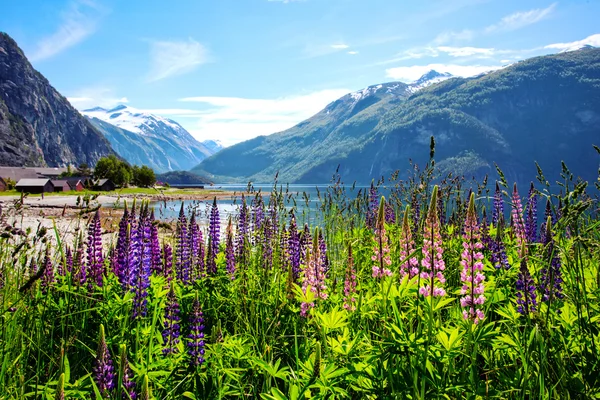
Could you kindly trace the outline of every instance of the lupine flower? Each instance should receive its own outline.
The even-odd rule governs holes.
[[[230,275],[231,280],[235,280],[235,272],[236,268],[235,263],[235,256],[233,240],[233,229],[231,217],[230,216],[227,232],[226,246],[225,250],[226,268],[227,273]]]
[[[187,343],[188,351],[187,351],[190,358],[190,363],[194,366],[200,366],[204,361],[205,348],[204,333],[204,320],[200,305],[197,299],[193,303],[192,313],[190,319],[190,333],[187,337],[188,339]]]
[[[425,297],[432,296],[443,296],[447,293],[441,285],[445,283],[445,278],[443,274],[445,267],[440,229],[437,213],[437,200],[438,186],[436,185],[433,190],[428,213],[425,222],[425,226],[423,236],[422,259],[421,264],[422,268],[420,276],[423,283],[418,292]]]
[[[272,262],[273,248],[272,244],[273,230],[273,225],[271,220],[268,218],[263,221],[262,227],[262,232],[261,243],[262,257],[263,265],[265,269],[270,269],[272,266]]]
[[[416,192],[413,192],[411,198],[412,221],[413,225],[413,236],[416,236],[420,227],[421,218],[420,211],[420,205],[417,196]]]
[[[356,302],[356,298],[354,296],[356,293],[357,280],[356,275],[352,253],[352,248],[350,244],[348,247],[348,259],[346,271],[345,275],[344,288],[344,302],[343,306],[346,310],[351,311],[355,311],[356,307],[354,303]]]
[[[189,258],[190,254],[189,249],[189,243],[187,231],[187,219],[184,212],[184,205],[182,202],[176,228],[177,234],[177,248],[175,268],[176,276],[183,284],[188,284],[190,280],[190,262]]]
[[[119,231],[117,239],[114,261],[111,266],[113,271],[121,283],[123,283],[123,275],[127,264],[129,244],[128,229],[128,224],[130,223],[129,212],[127,207],[127,203],[125,200],[124,207],[124,212],[119,224]]]
[[[73,256],[71,248],[67,246],[66,249],[65,254],[66,266],[65,264],[66,272],[67,272],[71,273],[73,268]]]
[[[318,228],[316,230],[312,247],[308,249],[308,253],[307,255],[308,261],[303,271],[303,280],[302,289],[305,295],[309,287],[315,295],[317,299],[326,299],[328,296],[326,292],[327,288],[325,281],[326,274],[324,266],[318,239],[319,235]],[[315,306],[314,302],[308,303],[304,301],[301,305],[301,316],[307,316],[309,309]]]
[[[126,346],[121,344],[120,365],[120,375],[122,376],[122,380],[121,384],[126,393],[121,394],[123,399],[129,399],[133,400],[137,399],[137,394],[135,390],[136,385],[133,379],[133,374],[127,358]]]
[[[483,273],[483,265],[482,261],[484,257],[481,251],[483,245],[480,240],[480,235],[474,203],[474,193],[471,193],[464,230],[463,243],[463,249],[460,263],[462,267],[461,276],[462,285],[460,302],[463,309],[463,316],[465,320],[470,319],[476,324],[485,318],[481,307],[485,300],[484,291],[484,283],[485,277]]]
[[[306,265],[308,261],[313,240],[309,229],[308,224],[305,224],[304,229],[300,237],[301,255],[301,264]]]
[[[180,342],[180,307],[175,294],[173,284],[171,284],[171,288],[167,295],[167,301],[165,309],[164,323],[164,328],[162,333],[164,345],[163,354],[167,356],[178,352],[177,344]]]
[[[546,231],[543,236],[544,240],[543,244],[545,249],[546,261],[546,266],[541,270],[540,289],[542,296],[542,301],[547,302],[551,302],[558,299],[559,300],[564,298],[562,286],[563,281],[562,277],[560,256],[556,247],[555,244],[551,229],[552,227],[552,217],[548,216],[545,224],[546,226]]]
[[[190,269],[192,273],[192,280],[194,280],[204,276],[204,253],[203,238],[201,230],[199,228],[195,218],[195,214],[193,212],[189,222],[188,233],[188,246],[190,253],[190,262],[191,266]]]
[[[275,190],[269,198],[269,216],[271,224],[272,236],[275,237],[279,234],[279,221],[277,207],[277,195]]]
[[[534,186],[532,181],[530,188],[528,196],[526,212],[525,225],[525,230],[527,239],[529,243],[535,243],[537,240],[537,203],[538,199],[535,190]]]
[[[236,233],[236,240],[235,244],[236,256],[241,259],[242,262],[244,262],[244,254],[249,232],[248,217],[248,209],[244,195],[242,194],[241,204],[238,217]]]
[[[438,198],[437,206],[438,210],[437,210],[439,218],[440,224],[442,226],[444,226],[446,222],[446,209],[444,205],[443,199],[441,195],[439,195]]]
[[[82,236],[80,235],[77,241],[77,245],[73,261],[72,277],[74,284],[83,284],[86,280],[86,271],[85,264],[83,261],[83,257]]]
[[[99,209],[95,214],[89,226],[87,248],[87,269],[91,280],[90,285],[94,282],[97,286],[101,287],[103,283],[103,266],[102,243],[101,231],[100,214]]]
[[[172,251],[171,247],[167,244],[165,243],[163,246],[162,252],[163,266],[163,273],[166,278],[170,281],[172,277],[172,266],[173,268],[172,261]]]
[[[540,236],[540,240],[543,244],[548,243],[548,238],[545,237],[546,233],[548,232],[547,227],[547,221],[549,217],[551,222],[551,227],[553,227],[556,223],[557,222],[555,214],[552,212],[552,208],[551,204],[550,199],[547,199],[544,215],[545,219],[543,223],[541,225]]]
[[[264,205],[263,200],[261,196],[257,195],[252,202],[252,229],[254,234],[257,234],[260,230],[262,226],[264,219],[264,211],[263,209]]]
[[[149,224],[150,222],[150,230],[151,252],[151,272],[157,275],[162,275],[163,271],[163,262],[161,256],[161,250],[158,233],[158,227],[155,222],[154,209],[152,209],[150,215]]]
[[[112,358],[105,339],[104,327],[101,323],[100,328],[98,351],[96,355],[95,365],[93,369],[93,374],[94,380],[103,399],[104,398],[110,398],[115,385],[115,376]]]
[[[497,224],[500,218],[504,216],[504,202],[502,194],[498,182],[496,184],[493,204],[494,208],[493,207],[492,222],[493,224]]]
[[[388,268],[391,264],[390,251],[385,228],[385,198],[382,196],[379,208],[375,231],[375,240],[374,253],[371,258],[375,263],[372,267],[372,276],[375,278],[381,278],[387,276],[392,276],[392,271]]]
[[[128,237],[126,254],[127,256],[126,265],[122,275],[122,285],[124,290],[134,290],[139,273],[139,266],[142,247],[139,229],[143,229],[136,223],[128,223],[127,232]]]
[[[300,268],[302,252],[302,249],[300,241],[300,236],[297,228],[296,221],[293,211],[292,211],[290,219],[289,230],[288,248],[289,260],[290,265],[292,270],[294,282],[298,281],[300,273]]]
[[[151,223],[147,215],[141,214],[138,226],[138,232],[139,256],[134,274],[134,282],[131,289],[135,292],[133,303],[133,314],[134,318],[139,317],[145,317],[147,313],[147,303],[148,289],[150,285],[150,280],[152,261],[152,252]]]
[[[50,257],[50,248],[46,247],[44,259],[44,272],[42,278],[41,284],[42,292],[46,294],[50,285],[51,285],[55,282],[54,269]]]
[[[65,399],[64,386],[64,381],[65,377],[63,371],[59,377],[57,384],[56,394],[54,399],[57,400],[63,400]]]
[[[504,220],[502,216],[501,216],[497,224],[497,230],[495,239],[490,239],[490,260],[496,269],[504,268],[505,269],[509,269],[510,267],[508,260],[504,243],[502,239],[503,232]]]
[[[215,196],[211,209],[210,213],[209,228],[209,242],[210,250],[207,256],[207,266],[206,266],[208,274],[216,274],[217,269],[216,266],[216,258],[218,254],[219,250],[220,240],[220,221],[218,208]]]
[[[289,236],[285,225],[284,223],[280,231],[279,240],[279,257],[280,265],[283,271],[287,271],[288,267],[288,261],[289,257],[288,250],[288,246]]]
[[[535,312],[537,307],[536,296],[536,287],[528,269],[526,257],[523,257],[520,265],[520,270],[516,284],[517,294],[517,305],[518,303],[517,311],[523,315],[527,315],[531,312]]]
[[[376,221],[378,212],[379,200],[378,191],[373,182],[372,181],[369,191],[369,202],[366,217],[366,225],[371,229],[375,229]]]
[[[522,250],[525,251],[526,247],[524,245],[527,241],[527,235],[526,237],[525,227],[523,219],[523,211],[521,201],[517,189],[516,182],[514,185],[512,199],[511,224],[514,234],[515,234],[517,246]],[[521,256],[524,256],[524,252]]]
[[[408,275],[410,279],[419,273],[419,264],[418,259],[414,256],[410,257],[415,251],[415,245],[409,221],[410,210],[410,206],[407,205],[404,213],[399,245],[400,251],[400,258],[401,262],[400,269],[400,276],[403,277]]]
[[[142,384],[142,388],[140,396],[140,400],[150,400],[150,390],[149,386],[148,377],[147,375],[144,375]]]

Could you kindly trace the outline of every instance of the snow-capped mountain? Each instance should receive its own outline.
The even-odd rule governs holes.
[[[222,148],[220,144],[211,140],[200,142],[175,121],[159,116],[141,111],[129,106],[121,105],[108,110],[100,107],[88,109],[82,112],[105,136],[120,155],[133,164],[142,164],[150,166],[158,172],[177,170],[188,170],[205,158],[215,153]]]
[[[414,93],[418,91],[433,84],[438,83],[451,78],[455,76],[449,73],[441,73],[434,70],[430,70],[430,71],[423,75],[417,80],[409,84],[407,89],[410,93]]]

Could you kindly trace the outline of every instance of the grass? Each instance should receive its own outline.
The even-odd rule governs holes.
[[[207,195],[223,193],[221,190],[203,189],[186,189],[164,188],[141,188],[133,187],[131,188],[123,188],[112,191],[96,191],[92,190],[76,191],[54,192],[44,193],[44,196],[60,196],[111,195],[133,195],[137,194],[144,195],[192,195],[205,196]],[[13,190],[8,190],[0,193],[0,196],[19,196],[20,192]],[[41,194],[28,194],[28,197],[41,197]]]

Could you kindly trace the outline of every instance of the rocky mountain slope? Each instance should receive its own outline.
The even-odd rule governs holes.
[[[63,96],[59,94],[41,74],[34,69],[14,40],[4,33],[0,33],[0,164],[7,166],[65,166],[69,164],[78,165],[83,162],[93,166],[99,158],[114,153],[108,141],[93,127],[89,121],[78,113]]]
[[[494,172],[494,162],[504,169],[508,179],[518,181],[535,179],[535,160],[540,164],[551,181],[560,179],[561,160],[565,161],[572,171],[585,179],[596,180],[599,160],[591,144],[600,144],[600,49],[586,48],[576,51],[533,58],[491,73],[471,78],[451,78],[411,93],[410,87],[398,83],[373,86],[362,91],[344,96],[313,117],[284,132],[256,138],[228,148],[205,160],[193,170],[215,181],[269,182],[279,170],[279,181],[304,183],[327,182],[338,165],[345,180],[367,183],[373,178],[387,176],[396,170],[406,177],[409,158],[423,166],[428,159],[430,135],[436,138],[436,162],[442,173],[451,171],[469,176]]]
[[[199,142],[188,132],[175,121],[138,110],[129,106],[121,105],[109,110],[98,107],[82,111],[82,114],[89,118],[90,122],[103,133],[117,152],[130,163],[140,165],[147,165],[159,172],[190,169],[204,159],[221,149],[220,145],[213,141]]]

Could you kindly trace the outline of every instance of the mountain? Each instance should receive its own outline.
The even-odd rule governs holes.
[[[90,122],[103,133],[117,152],[130,163],[138,165],[147,165],[159,172],[190,169],[205,158],[217,152],[221,148],[220,144],[213,141],[198,142],[195,138],[175,121],[138,110],[128,106],[120,105],[110,110],[99,107],[85,110],[81,113],[89,118]]]
[[[108,141],[83,117],[71,106],[69,102],[52,87],[46,78],[34,69],[14,40],[6,34],[0,32],[0,165],[11,166],[48,166],[55,167],[85,163],[93,166],[100,157],[115,153]]]
[[[369,102],[367,107],[358,107],[353,100],[353,94],[347,95],[329,105],[315,116],[284,132],[256,138],[230,147],[205,160],[193,170],[215,181],[248,182],[269,182],[279,170],[279,181],[305,183],[328,182],[337,165],[344,180],[364,183],[399,170],[401,179],[407,176],[410,158],[422,167],[429,158],[429,144],[432,134],[436,141],[436,162],[442,173],[451,172],[479,176],[494,172],[494,162],[501,167],[509,180],[522,182],[536,179],[535,160],[539,163],[550,182],[560,179],[561,159],[575,174],[595,182],[599,165],[598,157],[591,144],[600,144],[600,49],[586,48],[581,50],[533,58],[513,64],[500,70],[471,78],[453,78],[425,87],[411,95],[400,93],[387,95],[389,84],[372,93],[360,100]]]

